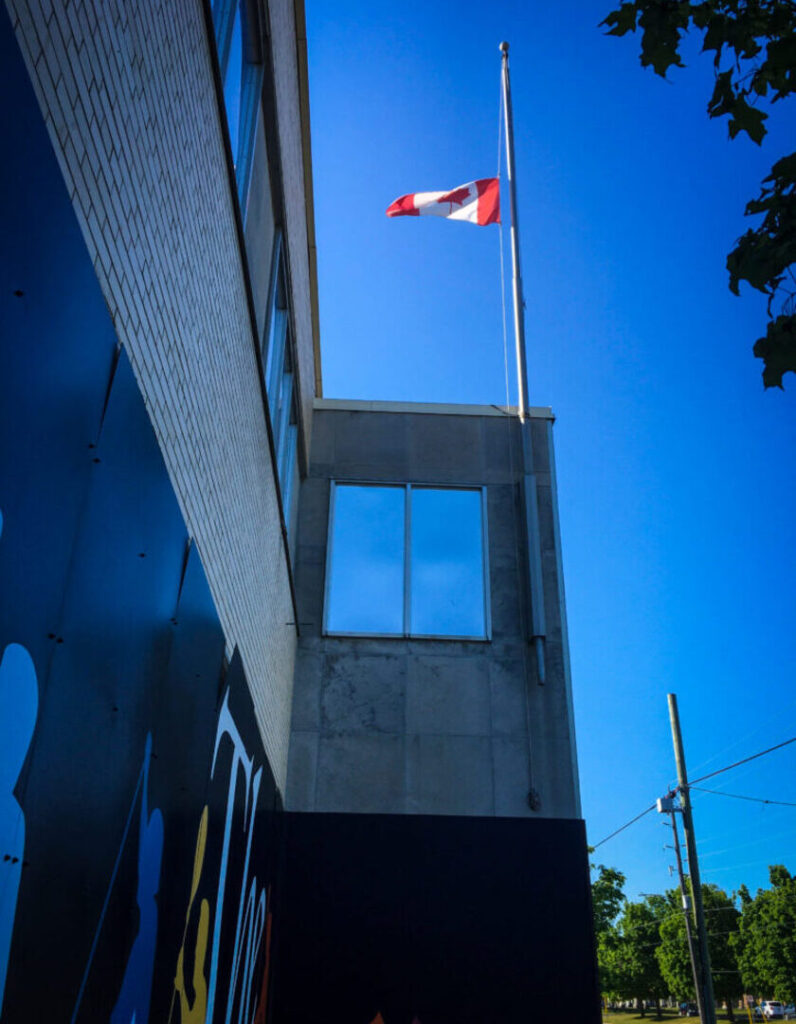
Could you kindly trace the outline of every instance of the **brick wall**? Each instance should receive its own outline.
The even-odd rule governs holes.
[[[130,356],[188,526],[198,546],[230,650],[238,644],[253,694],[261,734],[279,786],[284,791],[295,643],[294,617],[248,309],[201,0],[150,0],[134,4],[117,0],[5,0],[99,280],[119,337]],[[295,279],[303,281],[301,240],[290,239]],[[288,231],[300,233],[295,194],[289,212]],[[280,121],[280,135],[290,135],[291,108]],[[299,307],[299,338],[309,337],[304,311]],[[283,71],[278,102],[290,91]],[[287,145],[292,179],[297,153]]]

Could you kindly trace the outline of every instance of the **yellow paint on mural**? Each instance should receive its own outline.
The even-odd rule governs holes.
[[[208,901],[204,898],[201,902],[193,961],[192,984],[194,995],[193,1002],[189,998],[186,986],[184,969],[185,959],[185,938],[179,953],[174,984],[180,999],[180,1018],[183,1024],[204,1024],[207,1010],[207,1001],[208,989],[204,969],[208,946],[210,917]],[[190,919],[201,876],[206,847],[209,811],[206,805],[202,813],[197,836],[190,899],[186,914],[185,934],[187,934]]]

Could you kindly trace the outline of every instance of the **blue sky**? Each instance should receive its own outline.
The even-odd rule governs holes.
[[[390,5],[308,0],[307,13],[324,389],[328,397],[490,403],[505,402],[498,230],[433,219],[386,219],[384,209],[399,193],[450,187],[497,172],[500,40],[510,40],[531,403],[553,406],[583,808],[590,840],[595,843],[660,796],[675,777],[665,693],[676,691],[692,778],[796,734],[795,516],[796,376],[787,376],[785,392],[764,391],[751,345],[764,329],[764,298],[747,290],[738,299],[728,291],[724,257],[746,226],[742,209],[775,159],[792,145],[795,105],[773,110],[764,146],[727,138],[726,122],[708,121],[705,111],[712,84],[712,62],[687,46],[688,68],[663,81],[639,66],[637,38],[607,39],[597,26],[611,3],[564,0],[554,4],[414,2]],[[694,803],[704,879],[729,888],[766,885],[768,863],[785,862],[796,873],[796,811],[699,793]],[[628,895],[660,891],[670,883],[666,830],[653,813],[599,850],[598,859],[626,871]],[[705,784],[734,793],[796,802],[795,744]]]

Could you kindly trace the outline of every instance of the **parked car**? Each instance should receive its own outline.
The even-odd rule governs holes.
[[[785,1019],[789,1019],[788,1020],[796,1018],[796,1006],[792,1003],[785,1006]]]
[[[764,1019],[768,1020],[785,1019],[785,1010],[784,1006],[780,1001],[772,1000],[762,1001],[761,1008]]]

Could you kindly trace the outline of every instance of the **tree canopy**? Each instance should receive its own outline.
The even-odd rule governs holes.
[[[616,992],[614,953],[617,942],[617,934],[614,922],[619,914],[625,901],[623,890],[625,876],[615,868],[599,865],[592,865],[591,870],[596,876],[592,882],[592,900],[594,931],[601,991],[606,994]]]
[[[638,1001],[643,1013],[646,1000],[658,1001],[670,995],[682,1000],[694,1000],[695,993],[680,891],[673,889],[662,895],[646,895],[640,903],[627,900],[623,891],[625,876],[616,869],[600,865],[591,867],[595,875],[592,890],[601,992],[611,998]],[[739,1000],[745,991],[761,999],[796,1000],[796,878],[783,865],[770,867],[771,889],[759,890],[753,898],[743,885],[737,894],[729,895],[715,884],[702,884],[714,992],[718,1002],[727,1002],[728,1019],[733,1020],[732,1001]]]
[[[617,869],[603,865],[592,865],[592,872],[597,873],[592,883],[592,900],[594,929],[597,936],[605,932],[612,924],[618,915],[624,902],[623,887],[625,883],[625,876]]]
[[[784,0],[629,0],[608,14],[602,24],[616,37],[641,29],[641,64],[664,78],[671,67],[683,67],[679,46],[689,30],[703,33],[703,52],[713,52],[715,83],[707,108],[709,118],[727,116],[730,139],[743,132],[759,145],[766,133],[767,107],[796,92],[796,1]],[[760,195],[746,205],[746,216],[763,216],[761,221],[742,235],[727,258],[730,289],[738,295],[741,280],[769,296],[767,333],[754,343],[753,353],[764,361],[763,386],[782,386],[783,374],[796,369],[796,152],[779,159],[761,185]]]
[[[660,928],[670,909],[666,897],[658,895],[648,895],[640,902],[627,902],[617,928],[619,939],[614,957],[620,993],[624,998],[635,998],[643,1008],[645,1000],[656,1000],[660,1019],[660,1000],[668,995],[669,987],[662,975],[656,951],[660,943]]]
[[[714,992],[717,1001],[728,1003],[732,1020],[731,1002],[742,997],[743,990],[732,938],[738,932],[740,915],[731,896],[715,885],[702,884],[702,896],[707,924],[709,950]],[[658,961],[669,991],[680,999],[694,999],[695,993],[685,924],[679,892],[671,891],[667,893],[670,911],[660,926],[661,942],[657,952]]]
[[[758,891],[753,899],[745,888],[740,891],[742,912],[739,931],[733,941],[743,982],[746,989],[765,998],[777,998],[785,1002],[796,1001],[796,876],[792,876],[784,866],[776,865],[769,868],[771,888]]]

